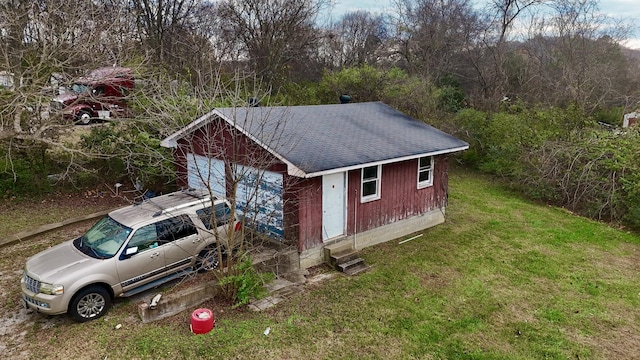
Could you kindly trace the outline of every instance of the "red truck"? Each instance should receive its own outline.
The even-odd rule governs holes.
[[[103,67],[92,71],[85,76],[76,79],[69,92],[61,94],[54,98],[53,105],[55,109],[61,110],[64,118],[69,119],[79,124],[87,125],[96,119],[109,119],[113,117],[127,116],[128,111],[126,96],[134,87],[135,80],[131,69],[122,67]]]

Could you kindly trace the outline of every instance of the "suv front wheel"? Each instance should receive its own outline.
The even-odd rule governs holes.
[[[111,299],[107,291],[103,287],[97,286],[91,286],[82,290],[77,294],[74,297],[69,306],[68,311],[75,320],[82,322],[93,320],[100,317],[106,313],[111,304]]]
[[[91,124],[92,120],[92,118],[91,113],[87,110],[80,110],[77,115],[76,118],[78,124],[83,125],[87,125]]]

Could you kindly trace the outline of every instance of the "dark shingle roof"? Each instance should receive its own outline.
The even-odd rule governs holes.
[[[468,148],[468,144],[435,128],[402,113],[381,102],[280,107],[217,108],[208,115],[218,115],[282,159],[302,172],[299,176],[321,173],[328,173],[332,170],[360,167],[364,164],[384,163],[398,161],[404,159],[459,151]],[[179,132],[164,140],[163,145],[169,146],[167,141],[181,137]],[[207,115],[196,121],[207,121]]]

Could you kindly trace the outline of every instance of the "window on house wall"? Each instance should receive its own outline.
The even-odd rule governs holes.
[[[365,202],[380,199],[380,193],[381,165],[374,166],[366,167],[361,170],[362,177],[361,184],[361,202]]]
[[[422,188],[434,185],[433,184],[433,156],[425,156],[427,157],[422,157],[418,159],[418,169],[417,180],[418,188]]]

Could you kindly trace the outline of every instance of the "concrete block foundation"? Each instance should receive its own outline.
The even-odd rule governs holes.
[[[326,262],[330,253],[342,251],[349,248],[358,251],[367,247],[393,240],[440,224],[445,221],[445,213],[444,209],[436,209],[427,213],[407,219],[399,221],[370,230],[341,238],[321,246],[303,251],[300,255],[300,268],[307,268],[319,265]]]

